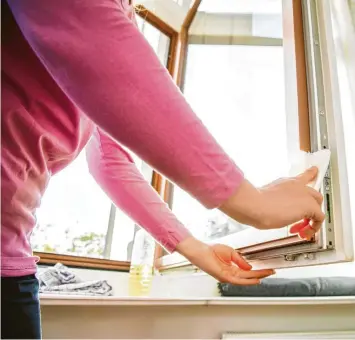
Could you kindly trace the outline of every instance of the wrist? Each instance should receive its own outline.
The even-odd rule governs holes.
[[[197,257],[200,257],[204,250],[208,249],[208,245],[200,241],[194,237],[193,236],[189,236],[179,243],[176,247],[176,251],[182,255],[191,262],[194,263],[197,259]]]

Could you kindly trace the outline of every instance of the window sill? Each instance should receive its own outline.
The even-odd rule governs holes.
[[[287,305],[349,305],[347,304],[355,305],[355,296],[343,297],[316,297],[294,298],[241,298],[237,297],[233,298],[218,297],[212,298],[207,298],[161,297],[139,297],[117,296],[106,297],[92,296],[54,295],[55,294],[42,294],[40,298],[42,306],[189,306],[193,305],[218,306],[232,306],[257,305],[255,306],[272,305],[280,306]]]
[[[43,252],[35,252],[34,255],[40,257],[39,265],[54,265],[58,263],[61,263],[69,267],[79,268],[86,269],[95,269],[115,271],[122,272],[129,272],[130,266],[130,262],[126,261],[118,261],[105,259],[93,258],[81,256],[76,256],[60,254],[49,253]]]

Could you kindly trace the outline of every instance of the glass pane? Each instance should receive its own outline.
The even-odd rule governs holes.
[[[282,9],[282,1],[278,0],[217,0],[203,0],[200,5],[198,11],[202,12],[215,13],[242,13],[246,14],[255,13],[281,13]]]
[[[184,1],[185,0],[172,0],[180,6],[182,6]]]
[[[201,4],[190,29],[190,43],[217,44],[233,44],[236,42],[240,44],[256,45],[256,40],[259,44],[268,45],[274,45],[280,42],[274,39],[282,39],[282,0],[221,0],[204,0]],[[261,38],[270,38],[268,39],[259,39]]]
[[[136,19],[137,25],[139,30],[142,31],[142,30],[144,23],[145,20],[139,15],[136,15]]]
[[[99,258],[106,258],[124,261],[128,260],[130,255],[129,250],[134,236],[135,224],[127,215],[117,208],[113,228],[113,238],[107,238],[111,205],[111,201],[101,189],[89,173],[84,150],[73,163],[52,178],[44,196],[40,208],[37,212],[37,225],[32,235],[31,242],[34,251],[41,251],[45,252]],[[143,167],[142,161],[134,156],[138,169]],[[146,180],[151,181],[151,173],[145,171]],[[105,256],[105,247],[109,247],[111,251]]]
[[[142,18],[137,14],[137,23],[140,30],[143,34],[156,53],[160,60],[162,64],[166,66],[168,61],[170,42],[170,38],[148,22]]]
[[[44,196],[40,208],[37,212],[37,226],[33,233],[31,241],[34,250],[62,254],[103,258],[106,242],[106,235],[108,226],[111,202],[89,173],[84,150],[73,163],[52,178]],[[120,239],[119,246],[126,249],[128,242],[132,240],[134,227],[132,222],[126,222],[124,228],[119,228]],[[126,260],[128,252],[121,252],[116,254],[112,254],[111,259],[120,260]]]
[[[184,89],[186,97],[196,112],[217,140],[243,171],[248,179],[256,185],[260,186],[287,174],[289,165],[287,147],[286,119],[284,97],[284,75],[283,46],[202,45],[190,45],[186,69],[186,79]],[[198,237],[202,239],[211,239],[241,231],[246,228],[228,218],[218,211],[208,211],[180,189],[175,187],[173,205],[173,210],[182,221]]]
[[[54,253],[126,261],[130,258],[130,248],[134,237],[135,223],[127,215],[117,208],[113,225],[113,233],[112,238],[107,238],[111,205],[111,201],[101,189],[89,173],[84,150],[73,163],[52,178],[44,196],[40,208],[37,212],[37,225],[32,235],[31,240],[33,250]],[[140,159],[134,155],[135,162],[138,168],[143,170],[146,179],[150,182],[151,174]],[[105,247],[109,247],[110,251],[105,253]]]

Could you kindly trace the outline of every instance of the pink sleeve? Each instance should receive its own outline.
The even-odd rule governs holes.
[[[101,187],[106,192],[117,207],[118,207],[152,235],[157,241],[169,251],[174,251],[177,244],[190,234],[186,228],[180,223],[165,203],[153,188],[144,178],[140,171],[137,168],[132,158],[123,148],[104,133],[96,129],[87,147],[87,158],[90,172]]]
[[[29,0],[8,0],[9,4],[25,37],[37,55],[62,89],[80,109],[84,112],[104,131],[114,139],[130,149],[151,166],[196,198],[208,208],[217,207],[235,191],[243,179],[242,173],[218,144],[194,113],[164,67],[159,61],[151,47],[125,13],[128,0],[117,1],[107,0],[63,0],[57,1]]]

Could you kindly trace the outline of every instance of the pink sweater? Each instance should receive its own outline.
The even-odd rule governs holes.
[[[1,276],[19,276],[34,273],[38,259],[33,256],[29,241],[31,233],[36,223],[35,214],[50,178],[70,163],[87,144],[88,163],[92,175],[116,205],[152,234],[158,242],[171,251],[189,234],[139,172],[130,156],[120,145],[124,145],[165,176],[191,194],[208,208],[217,207],[234,192],[243,179],[242,173],[216,142],[194,113],[147,42],[132,22],[133,12],[127,0],[63,0],[57,1],[29,0],[8,0],[9,7],[2,1],[3,15],[2,68],[2,80],[1,229]]]

